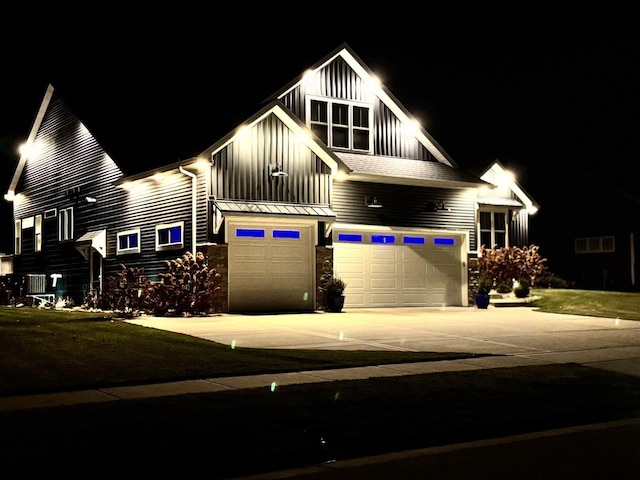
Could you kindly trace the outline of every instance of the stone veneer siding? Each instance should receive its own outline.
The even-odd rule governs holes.
[[[215,293],[215,313],[225,313],[229,311],[228,302],[228,267],[229,263],[228,258],[228,245],[209,245],[206,247],[206,256],[209,267],[214,268],[220,276],[218,278],[218,285],[221,289]]]

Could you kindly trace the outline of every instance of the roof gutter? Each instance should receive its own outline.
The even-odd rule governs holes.
[[[197,217],[196,211],[197,205],[197,176],[192,172],[187,171],[181,166],[179,166],[179,171],[183,174],[190,177],[192,181],[192,230],[191,234],[192,240],[192,247],[191,252],[195,257],[196,251]]]

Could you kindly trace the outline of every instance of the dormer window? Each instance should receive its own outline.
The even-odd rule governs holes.
[[[349,102],[326,99],[318,99],[310,98],[308,106],[309,118],[309,126],[313,133],[330,148],[367,152],[371,152],[371,138],[372,108],[366,105]]]

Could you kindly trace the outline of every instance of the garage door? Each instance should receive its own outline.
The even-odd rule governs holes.
[[[334,257],[334,271],[348,283],[345,292],[345,307],[433,306],[462,305],[463,279],[462,251],[464,235],[459,233],[448,234],[419,231],[369,232],[335,229],[333,233]]]
[[[252,223],[230,222],[228,226],[229,262],[229,311],[237,312],[311,311],[315,305],[314,286],[314,227],[310,225],[269,225]]]

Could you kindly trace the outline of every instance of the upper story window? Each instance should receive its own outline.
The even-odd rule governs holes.
[[[42,215],[40,214],[35,216],[34,221],[34,248],[36,252],[42,252]]]
[[[21,220],[16,220],[14,224],[14,255],[20,255],[22,250],[22,224]]]
[[[506,247],[508,246],[506,215],[506,211],[479,211],[479,245],[483,245],[487,248],[492,248],[493,246],[502,247]]]
[[[615,236],[604,236],[600,237],[577,238],[575,241],[575,253],[579,254],[590,253],[610,253],[615,252]]]
[[[59,241],[67,241],[73,239],[73,207],[67,207],[69,208],[60,209],[58,217],[58,237]]]
[[[184,222],[177,222],[170,224],[164,224],[156,226],[156,250],[182,248],[184,243],[183,235],[184,229]]]
[[[125,231],[117,233],[117,255],[135,253],[140,253],[140,229],[134,229],[132,230]]]
[[[370,106],[335,100],[310,98],[308,102],[309,126],[313,133],[329,147],[366,152],[371,152],[371,140],[372,110]]]

